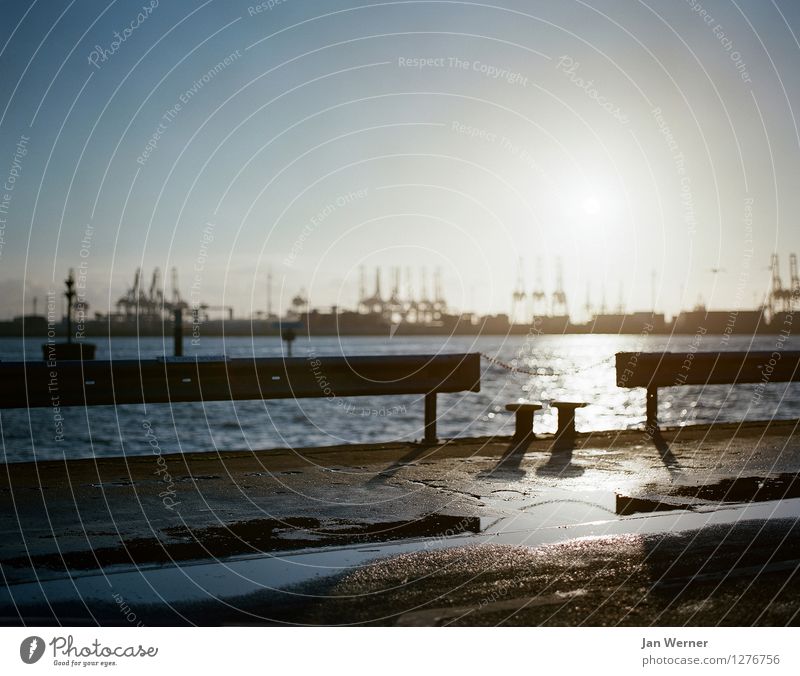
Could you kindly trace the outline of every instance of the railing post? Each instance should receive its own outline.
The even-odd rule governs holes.
[[[281,330],[281,337],[285,344],[287,353],[287,357],[292,357],[292,342],[296,339],[296,335],[294,331],[291,327],[289,327]]]
[[[437,404],[435,391],[425,394],[425,416],[424,425],[425,429],[424,436],[425,443],[435,443],[437,440],[436,421],[437,415]]]
[[[183,326],[182,309],[179,307],[174,310],[174,356],[178,357],[183,356]]]
[[[649,431],[654,431],[658,429],[658,417],[657,413],[658,399],[658,390],[657,386],[652,385],[647,388],[646,399],[646,429]]]

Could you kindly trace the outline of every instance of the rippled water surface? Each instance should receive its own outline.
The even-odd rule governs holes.
[[[0,432],[5,461],[16,461],[151,453],[145,426],[155,431],[162,452],[260,449],[281,446],[299,447],[340,443],[419,439],[422,435],[423,400],[419,395],[349,399],[344,407],[340,401],[321,399],[188,403],[153,405],[64,409],[64,441],[56,441],[53,414],[50,409],[20,409],[0,411]],[[511,433],[514,421],[504,410],[505,403],[527,399],[545,402],[560,399],[582,400],[592,404],[576,413],[579,431],[619,429],[641,426],[644,420],[644,390],[617,388],[613,356],[617,351],[687,351],[694,336],[574,336],[446,337],[325,337],[296,340],[294,355],[416,354],[482,352],[538,373],[534,375],[509,372],[482,359],[481,392],[439,395],[439,436],[476,436]],[[777,383],[769,385],[760,400],[753,404],[753,385],[666,388],[661,391],[659,418],[665,425],[800,417],[800,387],[796,384]],[[203,338],[195,349],[187,345],[187,353],[236,356],[281,356],[283,347],[277,338]],[[118,338],[109,343],[97,340],[97,359],[148,358],[170,353],[171,343],[160,338]],[[705,336],[699,350],[771,350],[775,347],[776,337],[733,338],[723,345],[719,337]],[[41,340],[0,339],[0,359],[5,361],[39,357]],[[555,431],[555,418],[546,407],[536,418],[536,431]],[[785,344],[784,349],[798,349],[796,344]]]

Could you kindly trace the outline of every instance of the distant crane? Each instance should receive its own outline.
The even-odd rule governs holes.
[[[593,313],[593,308],[591,300],[591,284],[587,282],[586,294],[586,298],[584,308],[584,310],[588,319],[591,320]]]
[[[182,310],[187,308],[188,304],[182,298],[178,278],[178,269],[174,265],[171,269],[171,306],[169,309],[173,310],[180,309]]]
[[[779,260],[777,253],[770,255],[771,284],[771,288],[769,300],[770,312],[774,313],[777,304],[783,293],[782,282],[780,277]]]
[[[272,319],[273,315],[272,292],[272,280],[273,282],[272,272],[271,268],[268,268],[266,283],[267,287],[267,318],[268,320]]]
[[[401,281],[401,267],[393,267],[392,270],[393,283],[389,298],[387,302],[387,309],[392,321],[398,321],[402,318],[404,309],[400,291]]]
[[[363,265],[359,270],[359,292],[357,308],[360,314],[380,315],[391,322],[408,321],[423,323],[441,319],[448,311],[443,287],[442,272],[440,268],[435,269],[433,279],[433,294],[429,296],[428,269],[424,267],[419,268],[420,291],[416,299],[413,289],[414,276],[410,267],[405,267],[405,281],[403,268],[395,265],[389,269],[391,284],[387,297],[384,298],[382,289],[381,268],[375,268],[375,283],[374,292],[369,296],[366,290],[366,272]]]
[[[568,316],[568,306],[566,293],[563,284],[563,272],[561,259],[558,259],[556,269],[556,286],[552,296],[552,316]]]
[[[127,317],[138,314],[141,277],[141,268],[137,268],[134,275],[133,285],[129,287],[125,294],[119,298],[116,304],[118,313],[123,314]]]
[[[542,278],[542,263],[541,258],[537,258],[536,269],[536,285],[531,293],[531,297],[533,308],[533,316],[544,316],[547,312],[547,296],[544,290]]]
[[[768,308],[772,317],[778,312],[787,312],[791,311],[792,301],[792,289],[784,289],[780,275],[779,262],[778,253],[773,253],[770,258],[771,282],[770,293],[768,299]]]
[[[428,273],[426,268],[422,268],[421,273],[421,283],[420,298],[417,305],[419,316],[423,322],[430,322],[433,318],[433,304],[428,295]]]
[[[444,297],[442,277],[442,272],[441,268],[437,268],[434,272],[434,296],[433,301],[434,319],[440,319],[442,314],[447,311],[447,305]]]
[[[603,315],[607,314],[606,293],[605,287],[605,283],[601,283],[601,299],[599,311],[599,315]]]
[[[185,309],[189,305],[181,298],[177,268],[173,267],[170,272],[171,282],[171,293],[168,301],[165,292],[165,288],[161,281],[161,273],[159,267],[153,270],[149,287],[145,293],[142,282],[143,278],[141,268],[136,269],[132,286],[116,301],[117,313],[126,317],[161,318],[166,314],[170,314],[177,309]]]
[[[419,310],[417,302],[414,298],[413,285],[413,278],[411,268],[407,266],[406,271],[406,301],[404,309],[404,313],[406,317],[413,316],[413,321],[418,321],[419,317]]]
[[[797,254],[793,253],[789,256],[790,266],[790,305],[793,312],[795,307],[800,301],[800,275],[798,272],[798,263]]]
[[[523,258],[519,257],[517,267],[517,275],[516,284],[512,294],[511,320],[514,322],[520,320],[520,314],[524,314],[524,308],[527,296],[525,292],[523,269]]]
[[[367,312],[370,311],[366,308],[365,301],[367,297],[366,292],[366,273],[365,266],[361,265],[359,268],[359,279],[358,302],[357,306],[358,312]]]
[[[163,305],[163,291],[159,288],[160,284],[160,271],[157,266],[152,273],[151,282],[148,294],[148,302],[155,304],[160,301]]]
[[[380,268],[376,268],[375,287],[374,294],[370,297],[363,297],[360,304],[366,313],[384,313],[384,301],[381,294],[381,283]],[[362,285],[364,284],[363,279],[363,271],[362,274]]]

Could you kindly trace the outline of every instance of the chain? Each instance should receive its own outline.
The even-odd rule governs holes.
[[[573,375],[585,371],[597,368],[612,361],[614,357],[608,357],[598,362],[585,366],[577,367],[573,369],[557,373],[553,372],[549,373],[539,373],[540,369],[534,370],[522,369],[510,363],[491,356],[485,353],[480,353],[481,357],[493,365],[512,372],[527,375],[542,377],[554,377],[566,375]]]

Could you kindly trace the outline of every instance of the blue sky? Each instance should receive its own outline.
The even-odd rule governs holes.
[[[657,306],[669,312],[694,305],[699,296],[712,307],[750,306],[766,289],[770,252],[786,253],[799,249],[800,151],[797,123],[800,7],[789,1],[583,2],[373,2],[289,0],[280,3],[220,2],[3,2],[0,29],[0,179],[15,174],[0,244],[0,317],[13,315],[83,262],[92,308],[106,312],[132,280],[134,269],[178,269],[182,294],[194,291],[208,303],[233,305],[240,315],[264,309],[266,270],[274,271],[277,305],[305,288],[315,306],[355,305],[359,266],[385,266],[384,289],[389,286],[389,266],[411,269],[414,291],[419,291],[421,268],[441,267],[448,300],[456,307],[507,313],[521,256],[528,290],[539,276],[551,291],[559,257],[572,310],[579,315],[588,291],[594,304],[616,305],[621,291],[628,309],[650,308],[654,269]]]

